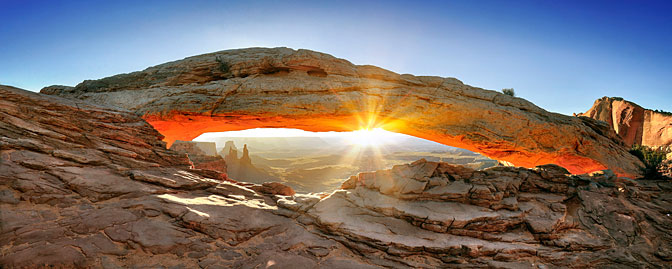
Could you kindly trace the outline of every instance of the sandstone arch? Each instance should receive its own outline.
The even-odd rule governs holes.
[[[136,111],[165,136],[168,143],[177,140],[190,140],[205,132],[239,130],[262,127],[296,128],[311,131],[351,131],[366,127],[378,127],[478,152],[490,157],[526,167],[552,163],[563,166],[573,173],[583,173],[610,168],[620,175],[634,177],[639,175],[641,162],[628,152],[623,143],[606,124],[584,117],[572,117],[548,112],[523,99],[469,86],[453,78],[401,75],[373,66],[358,66],[326,54],[305,50],[252,48],[206,54],[160,65],[142,71],[81,83],[75,87],[52,87],[43,89],[43,93],[62,95],[115,105]]]

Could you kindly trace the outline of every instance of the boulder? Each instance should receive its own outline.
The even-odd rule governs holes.
[[[260,185],[258,185],[251,188],[254,190],[263,193],[273,195],[280,195],[291,196],[295,194],[295,191],[290,187],[286,185],[279,182],[265,182]]]

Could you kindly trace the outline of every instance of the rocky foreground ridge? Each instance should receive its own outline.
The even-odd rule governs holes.
[[[151,67],[141,71],[95,80],[87,80],[74,87],[54,86],[43,89],[41,93],[78,98],[125,108],[138,113],[158,130],[169,144],[176,140],[190,140],[205,132],[226,131],[266,127],[296,128],[311,131],[351,131],[366,127],[378,127],[478,152],[495,159],[526,167],[552,163],[560,165],[573,173],[585,173],[610,168],[617,174],[634,178],[640,176],[642,163],[630,153],[622,141],[605,123],[584,117],[572,117],[548,112],[523,99],[466,85],[454,78],[401,75],[374,66],[353,64],[345,60],[314,51],[283,48],[251,48],[216,52],[192,57]]]
[[[481,171],[423,160],[382,171],[362,173],[345,181],[340,191],[316,194],[294,194],[278,183],[259,185],[228,181],[209,170],[192,169],[186,156],[166,149],[161,135],[139,117],[127,111],[0,86],[0,264],[6,268],[43,266],[116,268],[129,266],[199,268],[263,268],[490,267],[518,268],[561,267],[641,267],[660,268],[672,266],[672,183],[665,181],[629,180],[604,171],[588,175],[569,175],[567,170],[554,165],[532,168],[497,167]]]
[[[653,147],[660,147],[667,148],[672,145],[672,114],[646,109],[632,102],[615,97],[604,97],[597,100],[589,110],[578,115],[589,117],[606,122],[623,140],[627,146],[631,146],[635,144]]]

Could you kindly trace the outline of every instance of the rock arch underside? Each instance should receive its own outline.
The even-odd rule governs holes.
[[[273,127],[294,128],[310,131],[351,131],[363,128],[382,128],[477,152],[492,158],[528,168],[545,164],[558,164],[576,175],[610,168],[619,176],[640,177],[642,163],[630,153],[622,141],[605,123],[585,117],[572,117],[546,111],[523,99],[467,85],[454,78],[401,75],[374,66],[353,64],[326,54],[305,50],[294,50],[286,48],[250,48],[205,54],[155,66],[142,71],[114,76],[98,80],[87,80],[74,87],[54,86],[43,89],[42,93],[72,97],[129,109],[140,115],[162,134],[168,144],[176,140],[190,140],[203,133]]]

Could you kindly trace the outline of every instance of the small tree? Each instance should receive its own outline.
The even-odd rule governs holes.
[[[630,151],[630,153],[634,155],[640,159],[646,166],[642,168],[645,175],[645,178],[652,179],[660,178],[662,176],[659,170],[669,151],[658,148],[653,148],[645,146],[639,145],[633,145]]]
[[[502,88],[502,93],[503,93],[510,96],[515,96],[515,92],[513,88],[504,88],[503,90]]]
[[[229,73],[230,69],[230,67],[228,63],[222,58],[219,56],[217,56],[216,59],[219,65],[218,66],[219,71],[220,71],[223,73]]]

